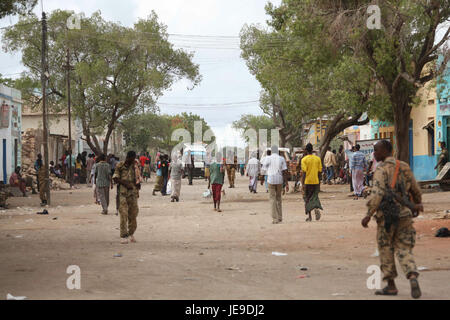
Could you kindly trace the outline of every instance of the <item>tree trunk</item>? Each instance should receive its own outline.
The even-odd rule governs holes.
[[[405,97],[395,100],[394,109],[394,115],[395,137],[395,157],[400,160],[409,163],[409,128],[411,109],[409,105],[409,99]]]
[[[358,125],[358,126],[368,124],[370,120],[368,117],[366,120],[360,121],[359,120],[362,115],[362,113],[357,114],[348,119],[347,120],[343,113],[339,114],[332,120],[328,129],[324,136],[322,137],[320,145],[320,155],[322,162],[323,162],[327,149],[333,139],[341,132],[347,128],[351,126]]]

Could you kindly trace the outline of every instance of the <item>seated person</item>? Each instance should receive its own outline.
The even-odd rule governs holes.
[[[15,170],[15,172],[11,175],[9,183],[11,187],[18,187],[22,193],[25,198],[26,196],[26,185],[25,181],[20,174],[21,168],[19,165]]]
[[[61,165],[58,164],[55,168],[54,170],[54,174],[59,178],[63,177],[62,176]]]

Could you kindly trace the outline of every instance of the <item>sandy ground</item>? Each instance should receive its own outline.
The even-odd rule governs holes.
[[[309,223],[305,222],[304,207],[300,194],[288,194],[283,197],[283,224],[272,226],[268,195],[260,185],[258,194],[249,194],[246,177],[238,177],[236,189],[226,189],[222,213],[213,212],[212,200],[201,198],[207,184],[202,180],[194,180],[194,186],[188,186],[184,179],[179,203],[171,203],[169,197],[152,196],[153,179],[143,187],[139,201],[140,209],[136,244],[121,245],[119,237],[119,219],[114,214],[115,205],[110,206],[110,216],[100,215],[100,207],[93,203],[92,190],[83,185],[80,190],[53,192],[53,202],[48,216],[37,215],[39,199],[35,196],[9,199],[11,209],[0,212],[0,298],[4,299],[8,293],[33,299],[384,299],[373,295],[366,285],[368,267],[379,263],[378,258],[371,256],[375,251],[375,222],[371,221],[369,229],[363,229],[359,222],[366,212],[364,200],[355,201],[348,197],[349,186],[324,186],[320,197],[325,210],[321,221]],[[450,193],[424,193],[425,214],[416,220],[417,244],[414,251],[417,265],[428,269],[421,272],[420,281],[424,299],[450,299],[450,238],[434,238],[435,231],[441,227],[450,227],[450,220],[437,219],[450,207]],[[66,270],[69,265],[78,265],[81,270],[81,290],[69,290],[66,286],[67,275]],[[398,285],[400,292],[396,299],[410,299],[409,283],[399,269]],[[273,256],[272,251],[285,252],[288,256]],[[299,266],[307,267],[308,271],[301,271]],[[120,252],[123,257],[113,257]]]

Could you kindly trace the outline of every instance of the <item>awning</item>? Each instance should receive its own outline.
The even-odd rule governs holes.
[[[423,127],[423,129],[429,131],[431,133],[433,133],[435,129],[435,124],[433,119],[432,121],[430,121],[427,125]]]

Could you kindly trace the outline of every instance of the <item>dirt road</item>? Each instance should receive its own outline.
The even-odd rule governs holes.
[[[54,192],[48,216],[37,215],[39,201],[37,197],[8,199],[12,209],[0,212],[0,298],[4,299],[8,293],[34,299],[378,299],[366,286],[368,266],[380,264],[378,258],[371,255],[375,252],[375,222],[371,221],[369,230],[361,228],[360,221],[366,212],[364,200],[355,201],[348,197],[348,186],[324,186],[321,198],[325,211],[320,222],[305,223],[304,207],[300,194],[288,194],[283,197],[283,224],[271,225],[268,195],[260,185],[258,194],[249,194],[246,179],[238,177],[236,189],[226,189],[222,213],[213,212],[211,200],[201,198],[207,184],[201,180],[194,180],[194,186],[188,186],[184,179],[179,203],[171,203],[169,197],[151,196],[153,180],[144,186],[141,193],[136,244],[121,245],[119,237],[119,219],[114,214],[114,205],[110,206],[112,214],[106,216],[100,215],[100,207],[93,203],[92,190],[84,186],[78,190]],[[450,192],[444,193],[428,193],[424,195],[425,214],[414,222],[418,236],[415,251],[417,266],[428,268],[419,276],[424,299],[450,299],[450,238],[435,238],[434,234],[439,227],[450,227],[450,220],[438,219],[446,209],[450,209]],[[67,268],[72,264],[81,268],[81,290],[70,290],[66,288]],[[410,299],[409,284],[399,269],[399,296],[393,299]],[[284,256],[271,255],[274,251],[288,254]],[[305,272],[299,267],[308,267]],[[113,257],[120,253],[123,257]]]

